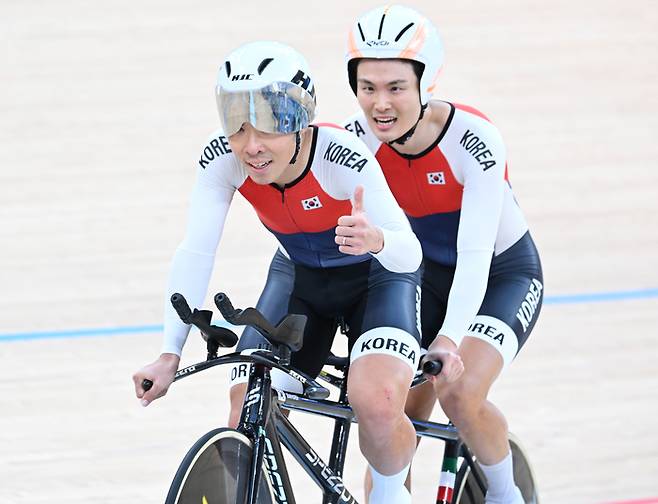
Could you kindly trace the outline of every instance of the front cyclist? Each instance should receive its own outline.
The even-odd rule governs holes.
[[[371,503],[411,503],[404,483],[415,448],[415,433],[403,410],[408,389],[420,357],[417,296],[422,248],[397,204],[372,153],[348,131],[310,125],[315,111],[315,88],[304,58],[291,48],[273,42],[256,42],[240,47],[229,55],[218,73],[217,101],[224,130],[212,135],[200,157],[186,236],[177,250],[170,271],[166,300],[173,292],[181,292],[193,306],[202,306],[227,211],[236,190],[251,203],[263,225],[281,242],[258,307],[276,324],[287,312],[308,316],[303,348],[292,356],[292,365],[313,376],[318,374],[330,349],[338,317],[347,323],[352,362],[348,383],[350,401],[359,419],[359,444],[375,475]],[[144,405],[165,394],[173,379],[189,329],[167,302],[162,355],[133,375],[137,395]],[[147,393],[140,385],[145,377],[154,383]],[[240,349],[257,342],[243,335]]]
[[[498,130],[483,114],[471,107],[430,99],[443,61],[443,48],[434,25],[414,10],[398,6],[376,8],[357,20],[349,34],[347,60],[349,82],[362,110],[346,124],[376,155],[396,199],[406,213],[423,249],[424,261],[422,281],[422,346],[428,350],[426,358],[439,358],[445,364],[439,377],[429,377],[433,384],[410,392],[405,412],[412,418],[429,419],[436,397],[478,459],[488,480],[487,504],[524,502],[514,482],[506,419],[487,398],[491,385],[523,346],[535,324],[542,302],[543,279],[538,253],[528,231],[528,227],[509,185],[505,148]]]

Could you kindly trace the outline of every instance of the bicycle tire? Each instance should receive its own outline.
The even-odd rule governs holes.
[[[539,499],[535,476],[529,461],[529,457],[516,436],[511,433],[509,435],[509,441],[513,459],[514,479],[522,494],[526,504],[539,504]],[[485,500],[485,496],[472,473],[470,466],[464,462],[461,464],[455,482],[455,504],[484,504]]]
[[[164,504],[241,504],[246,502],[248,478],[252,455],[252,442],[241,433],[233,429],[219,428],[206,433],[191,447],[181,463],[175,475]],[[258,490],[258,504],[274,504],[271,489],[264,471]]]

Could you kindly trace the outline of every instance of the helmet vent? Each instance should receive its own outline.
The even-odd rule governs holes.
[[[257,71],[260,76],[264,70],[273,60],[273,58],[267,58],[263,60],[258,67]]]
[[[413,21],[412,23],[410,23],[402,29],[395,39],[395,43],[396,41],[397,43],[404,33],[414,25]]]
[[[381,20],[379,28],[378,39],[380,39],[381,41],[384,21],[386,16],[386,14],[383,14]]]
[[[227,75],[227,77],[230,77],[231,75],[231,65],[229,61],[226,61],[225,64],[226,71]]]
[[[357,23],[362,40],[365,42],[365,40],[366,40],[360,23]]]

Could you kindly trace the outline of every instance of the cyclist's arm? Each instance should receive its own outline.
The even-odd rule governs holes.
[[[334,129],[332,134],[341,145],[352,152],[348,157],[352,162],[326,165],[325,175],[328,181],[328,189],[334,197],[341,198],[349,197],[354,204],[354,193],[358,185],[364,187],[364,211],[370,223],[380,229],[383,235],[383,248],[377,253],[372,253],[386,269],[396,272],[412,272],[419,268],[422,258],[422,250],[419,242],[412,230],[406,217],[391,192],[378,162],[368,148],[354,136],[346,131]]]
[[[215,255],[222,233],[226,216],[236,187],[237,163],[232,155],[227,154],[199,167],[196,181],[191,197],[185,237],[176,250],[170,268],[164,303],[164,338],[161,353],[180,355],[188,334],[190,326],[182,322],[170,303],[170,296],[176,292],[183,294],[191,307],[202,307],[214,263]]]
[[[365,212],[373,225],[379,227],[383,234],[383,248],[377,253],[371,253],[384,267],[391,271],[398,272],[413,272],[419,268],[422,260],[422,249],[419,241],[413,232],[405,215],[399,207],[386,182],[378,163],[372,156],[379,174],[376,178],[378,183],[364,184],[364,206]]]
[[[503,204],[505,177],[506,152],[501,136],[492,124],[482,122],[474,132],[486,145],[492,156],[485,159],[495,161],[495,165],[483,164],[470,153],[464,147],[460,147],[463,162],[461,164],[464,190],[463,194],[457,241],[457,258],[456,269],[448,300],[446,316],[439,334],[447,337],[458,346],[470,324],[479,310],[487,288],[489,272]]]

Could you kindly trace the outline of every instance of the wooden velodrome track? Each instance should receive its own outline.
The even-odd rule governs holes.
[[[182,236],[199,147],[218,124],[213,95],[215,73],[224,55],[238,44],[255,39],[277,39],[301,49],[315,72],[322,121],[339,121],[357,107],[346,82],[342,58],[346,30],[356,16],[379,3],[371,1],[299,2],[124,1],[107,2],[3,0],[0,4],[0,472],[0,503],[161,503],[181,456],[201,433],[226,421],[226,372],[217,369],[176,384],[166,398],[145,409],[134,399],[130,373],[157,356],[160,346],[161,300],[169,259]],[[448,59],[436,96],[482,108],[502,130],[508,149],[512,183],[543,257],[547,300],[535,332],[520,357],[497,384],[492,396],[532,455],[544,503],[658,502],[658,379],[654,330],[658,324],[658,237],[656,219],[658,100],[658,8],[652,0],[436,2],[418,0],[412,4],[440,25]],[[235,198],[210,289],[228,291],[237,307],[255,304],[274,245],[240,196]],[[415,503],[433,502],[441,443],[423,442],[415,469]],[[345,477],[359,497],[363,462],[354,442]],[[310,418],[297,414],[296,418],[321,454],[327,454],[330,426],[309,433]],[[184,354],[184,364],[204,358],[199,337],[192,333]],[[321,502],[309,479],[294,472],[307,502]]]

